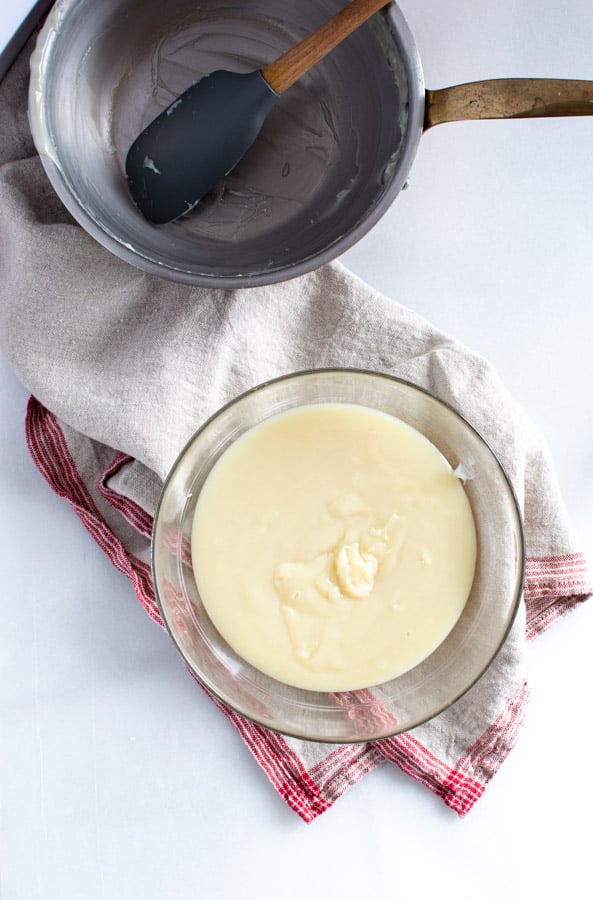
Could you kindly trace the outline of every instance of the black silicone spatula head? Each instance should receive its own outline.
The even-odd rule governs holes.
[[[142,132],[131,147],[126,157],[126,171],[130,192],[143,215],[154,224],[169,222],[190,211],[207,192],[239,162],[255,139],[267,114],[278,97],[258,71],[246,74],[216,71],[190,87]],[[216,133],[215,146],[208,136],[214,128]]]
[[[217,71],[192,85],[149,125],[133,143],[126,157],[126,174],[131,195],[143,215],[152,223],[161,224],[171,221],[190,211],[208,191],[238,163],[256,138],[268,113],[281,93],[380,8],[386,5],[386,0],[353,0],[348,6],[273,63],[262,70],[245,74]]]

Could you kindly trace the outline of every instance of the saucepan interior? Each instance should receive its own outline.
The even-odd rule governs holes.
[[[218,68],[247,72],[271,61],[341,8],[344,0],[242,0],[207,0],[199,5],[186,0],[164,5],[160,0],[101,0],[67,0],[55,7],[41,35],[32,64],[30,115],[35,140],[54,188],[77,220],[102,243],[120,257],[151,272],[189,283],[228,287],[273,283],[311,270],[352,246],[383,214],[405,182],[422,130],[424,95],[421,68],[412,38],[397,5],[380,12],[279,98],[252,149],[233,172],[216,187],[193,215],[164,226],[149,225],[129,198],[124,175],[124,159],[129,146],[145,125],[193,81]]]

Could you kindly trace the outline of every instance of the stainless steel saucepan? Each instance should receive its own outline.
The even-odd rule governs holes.
[[[215,70],[250,71],[270,62],[341,8],[344,0],[245,0],[239,5],[233,0],[180,0],[166,5],[158,0],[58,0],[41,33],[31,62],[30,121],[36,146],[55,190],[80,224],[115,255],[153,274],[191,284],[233,288],[273,283],[303,274],[338,256],[359,240],[389,208],[407,180],[422,133],[435,125],[456,120],[593,115],[593,81],[546,79],[500,79],[426,91],[416,43],[398,7],[393,3],[377,14],[278,100],[256,141],[239,165],[201,202],[194,213],[166,226],[155,226],[146,221],[129,197],[124,168],[125,154],[138,133],[193,81]]]

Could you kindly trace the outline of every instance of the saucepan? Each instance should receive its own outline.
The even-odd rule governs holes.
[[[194,81],[219,68],[246,72],[266,65],[339,10],[345,0],[202,0],[178,0],[164,5],[160,0],[58,0],[40,33],[31,62],[29,113],[34,141],[53,187],[76,221],[116,256],[152,274],[193,285],[231,288],[276,283],[308,272],[335,258],[359,241],[389,208],[406,183],[422,134],[432,126],[456,120],[593,114],[593,81],[505,78],[427,91],[415,40],[398,6],[391,2],[281,96],[252,147],[234,170],[221,180],[190,215],[160,227],[145,220],[129,196],[124,167],[126,153],[139,132]]]

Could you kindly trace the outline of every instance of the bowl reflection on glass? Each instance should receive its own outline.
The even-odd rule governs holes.
[[[434,717],[460,698],[486,671],[505,641],[519,604],[524,570],[524,546],[521,519],[513,490],[496,456],[474,428],[457,412],[421,388],[390,376],[350,369],[296,373],[261,385],[223,407],[194,435],[176,461],[163,488],[153,531],[153,572],[157,600],[165,625],[185,662],[204,687],[226,705],[252,721],[285,734],[317,741],[350,742],[371,740],[406,731]],[[478,546],[476,570],[472,590],[459,620],[444,642],[424,661],[406,673],[383,684],[361,690],[323,693],[292,687],[263,674],[238,656],[214,627],[201,600],[191,562],[191,534],[196,503],[206,478],[221,455],[248,429],[276,414],[312,403],[344,403],[360,405],[392,414],[425,435],[455,469],[460,465],[469,475],[465,487],[475,522]]]

